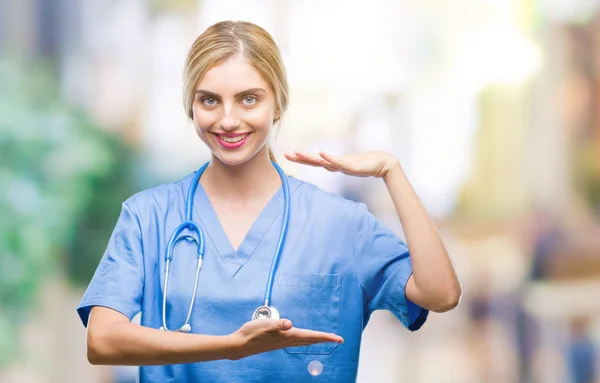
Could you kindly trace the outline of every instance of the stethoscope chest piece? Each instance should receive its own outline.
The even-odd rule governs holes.
[[[259,306],[255,311],[252,317],[252,320],[263,319],[280,319],[280,315],[278,311],[278,310],[271,306]]]

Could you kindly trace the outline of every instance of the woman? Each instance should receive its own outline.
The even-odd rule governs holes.
[[[374,310],[390,309],[409,330],[419,329],[430,311],[443,312],[456,307],[462,291],[449,257],[435,227],[406,178],[398,161],[388,153],[374,152],[337,156],[327,154],[285,153],[287,160],[356,176],[380,177],[386,183],[406,233],[408,246],[378,222],[365,206],[322,191],[310,184],[284,175],[274,161],[267,143],[288,105],[288,86],[279,51],[270,35],[258,26],[244,22],[220,22],[207,29],[192,45],[184,69],[184,106],[200,138],[212,152],[211,162],[182,180],[138,193],[125,202],[105,253],[79,307],[79,315],[88,328],[88,358],[93,364],[140,365],[140,382],[302,382],[312,379],[333,382],[355,381],[362,332]],[[176,242],[170,238],[187,216],[197,223],[182,227]],[[141,326],[130,323],[132,316],[141,311]],[[205,254],[200,264],[199,252]]]

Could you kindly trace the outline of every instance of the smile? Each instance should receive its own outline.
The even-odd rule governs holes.
[[[249,137],[252,133],[245,133],[241,134],[237,134],[233,135],[229,134],[227,135],[219,134],[215,134],[216,140],[220,145],[222,147],[226,149],[236,149],[241,147],[247,142]]]
[[[247,132],[246,134],[242,134],[233,136],[230,136],[218,135],[219,139],[220,139],[228,143],[236,143],[241,141],[245,139],[249,134]]]

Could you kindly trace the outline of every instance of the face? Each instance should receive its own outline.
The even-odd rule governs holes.
[[[240,165],[255,157],[259,153],[267,153],[267,144],[272,130],[274,120],[277,116],[276,111],[275,97],[270,87],[251,64],[244,57],[235,56],[212,68],[208,71],[197,86],[193,104],[193,118],[196,129],[200,137],[209,148],[215,157],[227,165]]]

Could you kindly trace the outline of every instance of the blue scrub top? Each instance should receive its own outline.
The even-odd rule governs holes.
[[[233,361],[225,360],[188,364],[140,367],[140,382],[224,382],[231,383],[264,382],[351,382],[356,380],[361,336],[372,312],[379,309],[389,310],[411,331],[419,329],[427,318],[428,311],[407,300],[404,293],[412,268],[407,245],[368,212],[366,206],[326,192],[311,184],[289,177],[291,205],[288,233],[273,287],[271,304],[297,327],[340,334],[345,344],[328,343],[277,350]],[[106,251],[78,308],[78,312],[85,326],[92,306],[105,306],[118,311],[131,318],[141,311],[141,325],[157,329],[161,327],[162,287],[164,283],[165,249],[172,232],[184,219],[187,192],[194,173],[181,180],[138,193],[123,203],[122,210]],[[237,251],[233,249],[202,187],[198,185],[194,201],[194,218],[205,234],[206,249],[191,320],[192,332],[211,335],[226,335],[234,332],[250,319],[255,309],[262,304],[271,263],[279,239],[283,209],[283,195],[281,187],[261,213]],[[178,328],[184,323],[190,303],[197,261],[195,243],[184,240],[176,245],[170,271],[167,312],[167,327]],[[308,364],[314,360],[321,362],[324,370],[317,376],[309,375]]]

